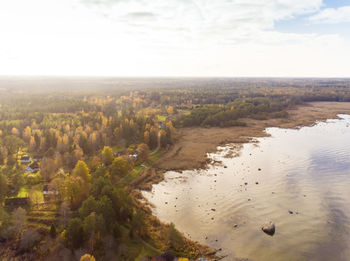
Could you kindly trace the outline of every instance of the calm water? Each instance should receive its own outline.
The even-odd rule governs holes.
[[[220,147],[221,151],[210,155],[211,158],[222,161],[223,165],[212,166],[207,170],[186,171],[182,173],[168,172],[165,181],[154,186],[152,193],[144,192],[149,201],[155,205],[154,212],[162,221],[175,223],[176,227],[188,237],[216,248],[222,248],[221,255],[228,255],[225,260],[232,260],[236,257],[245,257],[255,261],[292,260],[350,260],[350,116],[341,114],[342,120],[329,120],[325,123],[319,123],[314,126],[297,129],[270,128],[266,130],[272,137],[257,139],[255,143],[246,144],[241,148],[239,157],[230,156],[231,152],[237,150],[237,146],[231,145]],[[271,220],[276,224],[276,233],[272,238],[260,230],[262,224]]]

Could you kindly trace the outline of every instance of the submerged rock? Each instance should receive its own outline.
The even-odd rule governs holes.
[[[270,221],[270,222],[263,225],[262,227],[262,231],[271,236],[273,236],[275,233],[275,227],[274,223]]]

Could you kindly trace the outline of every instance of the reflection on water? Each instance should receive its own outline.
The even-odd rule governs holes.
[[[234,147],[228,145],[219,152],[210,155],[213,159],[223,161],[223,166],[212,166],[207,170],[186,171],[182,173],[168,172],[165,181],[153,187],[152,193],[143,193],[156,207],[153,212],[163,221],[172,222],[188,237],[216,248],[222,248],[220,254],[229,256],[225,260],[231,260],[235,257],[245,257],[251,260],[350,260],[350,116],[341,115],[342,120],[330,120],[325,123],[319,123],[314,126],[297,129],[288,129],[270,128],[266,130],[272,137],[259,138],[257,143],[245,144],[241,150],[240,156],[234,158],[226,157]],[[260,228],[263,223],[270,220],[276,223],[276,234],[272,237],[263,233]]]

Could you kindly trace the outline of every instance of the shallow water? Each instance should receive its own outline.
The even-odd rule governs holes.
[[[229,145],[219,148],[222,150],[209,156],[214,159],[222,161],[222,165],[212,165],[206,170],[184,171],[183,173],[171,172],[166,173],[165,181],[153,187],[152,193],[143,192],[147,199],[155,205],[154,214],[165,222],[173,222],[179,230],[192,239],[218,249],[222,248],[219,254],[228,256],[223,260],[232,260],[237,257],[260,261],[289,260],[350,260],[350,115],[341,115],[341,120],[329,120],[324,123],[318,123],[314,126],[295,129],[270,128],[266,130],[272,137],[258,138],[255,143],[244,144],[237,158],[229,155],[238,150],[237,145]],[[276,224],[276,234],[272,237],[261,232],[261,225],[270,220]]]

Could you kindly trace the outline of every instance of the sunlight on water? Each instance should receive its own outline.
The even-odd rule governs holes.
[[[341,115],[342,120],[329,120],[325,123],[318,123],[314,126],[297,129],[288,129],[270,128],[266,130],[272,137],[260,138],[255,142],[244,145],[238,157],[230,158],[230,151],[237,150],[237,146],[229,145],[220,148],[219,152],[209,156],[214,159],[222,161],[222,165],[212,166],[205,170],[186,171],[182,173],[168,172],[165,181],[153,187],[152,193],[143,192],[147,199],[156,206],[154,212],[162,221],[175,223],[176,227],[190,238],[222,250],[218,254],[227,256],[226,260],[231,260],[235,257],[244,257],[253,260],[350,260],[350,115]],[[261,224],[271,220],[276,224],[276,233],[272,238],[261,231]]]

